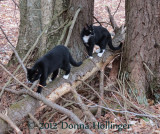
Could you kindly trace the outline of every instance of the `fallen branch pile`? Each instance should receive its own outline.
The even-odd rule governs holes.
[[[117,55],[118,53],[113,54],[113,53],[108,51],[106,52],[105,52],[102,58],[98,58],[95,54],[93,59],[91,61],[90,59],[86,59],[80,67],[76,68],[72,68],[72,70],[70,76],[68,80],[64,80],[62,77],[58,78],[53,82],[47,85],[47,89],[50,89],[48,90],[43,90],[42,95],[42,96],[37,94],[32,91],[26,86],[17,80],[17,82],[23,86],[26,89],[21,91],[10,91],[17,94],[29,94],[23,99],[14,104],[13,104],[7,109],[8,113],[7,116],[16,124],[20,124],[22,119],[30,114],[30,113],[34,115],[38,109],[39,111],[45,107],[40,107],[39,103],[40,102],[35,99],[37,99],[41,101],[46,105],[51,107],[66,115],[72,119],[75,123],[79,123],[83,124],[83,122],[75,115],[70,111],[54,103],[52,102],[54,102],[62,96],[71,91],[73,92],[71,93],[77,94],[77,93],[73,91],[78,86],[84,81],[94,74],[98,71],[99,71],[112,61]],[[124,27],[118,28],[116,24],[116,28],[114,27],[116,30],[116,34],[113,40],[113,45],[117,47],[120,43],[124,41],[124,36],[125,32]],[[1,125],[0,133],[4,133],[9,127],[7,123],[4,120],[0,119],[0,127]],[[86,110],[86,114],[90,114],[90,118],[92,118],[92,121],[97,121],[92,116],[90,112]],[[92,133],[89,129],[87,130],[83,130],[87,133]],[[81,105],[82,108],[85,112],[85,106]],[[82,102],[82,100],[78,99],[77,102]],[[12,78],[16,79],[13,75]],[[27,88],[29,90],[25,91]],[[10,90],[5,90],[8,91]]]

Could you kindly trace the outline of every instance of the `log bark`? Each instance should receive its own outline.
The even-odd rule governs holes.
[[[47,87],[50,90],[43,90],[42,94],[54,102],[61,96],[69,92],[70,92],[71,88],[74,88],[81,84],[81,81],[75,81],[79,79],[84,80],[85,80],[88,78],[100,69],[103,65],[103,61],[107,62],[109,63],[115,56],[110,52],[106,52],[103,58],[100,58],[96,56],[95,57],[92,62],[90,59],[85,60],[83,64],[80,67],[76,68],[72,68],[72,71],[68,80],[64,80],[63,78],[58,78],[54,81],[53,82],[48,84]],[[23,118],[29,114],[30,113],[34,115],[34,114],[40,105],[39,106],[39,101],[38,101],[33,98],[29,96],[26,96],[25,98],[10,106],[7,111],[8,111],[8,115],[15,124],[19,124]],[[0,133],[4,133],[6,130],[10,128],[7,123],[0,119],[0,127],[1,125]]]
[[[0,63],[0,67],[2,67],[4,71],[8,73],[9,75],[13,77],[16,82],[17,82],[25,88],[26,94],[27,94],[40,101],[41,101],[46,105],[52,108],[53,109],[57,110],[58,111],[63,114],[67,115],[73,122],[77,124],[82,124],[85,128],[85,125],[74,113],[67,109],[55,103],[54,103],[48,99],[47,99],[41,94],[39,94],[31,90],[31,88],[30,88],[21,82],[14,76],[1,64]],[[87,134],[93,134],[90,129],[83,129],[83,131]]]
[[[51,83],[48,84],[47,87],[50,90],[44,90],[43,89],[42,94],[47,97],[54,102],[55,101],[61,96],[69,92],[70,92],[71,88],[75,88],[74,89],[79,85],[81,84],[81,81],[75,81],[79,79],[84,81],[94,74],[96,72],[100,70],[104,63],[105,64],[110,63],[115,57],[116,55],[109,51],[106,51],[101,59],[97,56],[95,54],[93,60],[88,59],[84,60],[83,64],[79,67],[73,68],[72,67],[71,74],[68,80],[64,80],[63,78],[56,78],[56,80]],[[30,113],[34,115],[34,113],[38,110],[39,104],[35,99],[29,96],[26,96],[25,98],[12,105],[8,108],[8,115],[16,124],[20,123],[22,119]],[[119,28],[119,30],[116,34],[113,40],[113,45],[117,46],[121,42],[124,40],[124,32],[121,32],[125,30],[123,28]],[[1,125],[0,133],[2,133],[8,129],[9,127],[4,121],[0,120],[0,127]]]
[[[116,55],[109,51],[106,51],[101,59],[98,56],[94,55],[92,60],[88,59],[84,60],[83,64],[80,67],[74,68],[71,69],[71,73],[69,79],[67,80],[62,79],[64,78],[56,78],[56,80],[51,83],[48,84],[47,87],[50,90],[43,90],[42,93],[45,97],[47,97],[54,102],[60,97],[65,94],[69,92],[70,92],[71,88],[75,89],[78,86],[83,82],[80,81],[76,81],[80,79],[80,80],[84,81],[94,74],[96,72],[100,70],[104,64],[110,63],[115,57]],[[39,104],[39,102],[33,98],[29,96],[26,96],[25,98],[12,105],[8,108],[8,116],[17,124],[21,123],[21,120],[30,113],[34,115],[34,113],[38,110]],[[113,40],[113,44],[114,46],[118,46],[120,43],[124,41],[124,35],[125,33],[123,27],[122,27],[118,29],[116,34]],[[0,133],[2,133],[8,130],[9,126],[2,120],[0,120],[0,127],[1,125]]]

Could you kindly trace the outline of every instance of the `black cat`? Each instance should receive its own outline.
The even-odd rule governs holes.
[[[29,81],[29,82],[33,82],[39,79],[41,79],[40,80],[39,84],[43,86],[46,86],[46,81],[49,75],[52,73],[52,75],[51,79],[54,80],[58,74],[58,72],[60,68],[64,70],[66,72],[64,76],[63,77],[64,79],[68,79],[71,67],[70,64],[77,67],[81,65],[83,63],[81,62],[75,62],[70,53],[67,47],[66,47],[62,45],[59,45],[55,47],[46,54],[36,61],[36,62],[32,68],[30,69],[27,68],[27,77]],[[37,92],[41,94],[42,88],[43,87],[39,86]]]
[[[107,45],[111,48],[109,49],[115,50],[119,50],[121,48],[122,44],[122,42],[118,47],[114,47],[112,44],[112,39],[110,34],[108,30],[105,28],[101,26],[94,26],[90,25],[89,27],[88,23],[83,29],[81,33],[81,39],[82,39],[85,46],[87,50],[88,54],[92,60],[93,57],[92,56],[94,45],[97,45],[101,48],[96,51],[97,52],[99,57],[103,57],[102,56],[105,51],[106,45],[109,44]]]

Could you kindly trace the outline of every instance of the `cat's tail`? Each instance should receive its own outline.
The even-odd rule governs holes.
[[[123,43],[119,43],[121,44],[117,47],[114,47],[112,44],[112,39],[110,39],[112,38],[108,39],[108,45],[110,49],[115,50],[119,50],[122,46]]]
[[[78,67],[84,62],[76,62],[73,58],[69,52],[69,59],[71,64],[76,67]]]

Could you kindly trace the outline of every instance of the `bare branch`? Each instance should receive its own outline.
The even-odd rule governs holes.
[[[19,5],[14,1],[16,0],[12,0],[15,5],[19,8]]]
[[[68,24],[66,24],[64,28],[61,36],[60,39],[59,39],[57,44],[61,44],[61,43],[65,36],[68,28],[72,23],[72,21],[69,21]]]
[[[76,89],[71,88],[71,92],[73,93],[74,97],[77,101],[82,109],[84,113],[91,122],[95,122],[97,125],[98,123],[96,119],[91,112],[90,112],[88,108],[83,102],[76,90]],[[103,132],[99,130],[98,129],[99,133],[103,134]]]
[[[107,107],[98,105],[90,100],[86,99],[85,97],[81,96],[82,98],[91,103],[95,105],[89,106],[87,106],[91,108],[96,107],[100,107],[106,110],[107,110],[117,113],[126,114],[124,113],[132,114],[129,116],[134,116],[132,115],[136,116],[140,116],[143,117],[144,116],[145,117],[154,118],[158,120],[160,120],[160,115],[156,115],[152,114],[154,115],[150,114],[142,114],[128,111],[122,111],[124,110],[119,111],[121,110],[118,111]],[[108,91],[112,91],[114,90],[110,90]],[[117,90],[116,92],[118,93]]]
[[[23,62],[19,56],[19,55],[16,50],[14,46],[12,44],[8,38],[6,34],[0,25],[0,28],[5,37],[9,43],[10,48],[14,51],[15,55],[23,69],[25,73],[25,74],[27,78],[27,71],[23,63]],[[4,87],[0,93],[0,99],[5,89]]]
[[[85,82],[81,80],[79,81],[81,81],[91,89],[98,97],[108,109],[108,106],[106,102],[105,102],[103,98],[101,98],[101,97],[95,90],[95,89]],[[110,111],[116,119],[120,121],[121,123],[123,122],[119,119],[117,117],[111,110]]]
[[[88,108],[83,102],[76,90],[77,89],[73,89],[72,87],[71,91],[73,94],[75,99],[78,103],[84,112],[84,113],[91,122],[97,122],[97,120],[96,119],[88,109]]]
[[[21,131],[15,124],[7,115],[0,113],[0,118],[7,122],[17,133],[18,134],[23,134]]]
[[[51,107],[52,108],[57,110],[62,113],[66,115],[77,124],[82,124],[84,127],[85,125],[74,113],[67,109],[59,105],[54,103],[51,101],[47,99],[43,96],[42,95],[37,93],[33,91],[28,87],[21,82],[14,76],[1,64],[0,65],[3,69],[5,72],[6,72],[12,77],[20,84],[24,87],[29,91],[28,94],[34,98],[35,98],[41,101],[45,104]],[[93,132],[89,129],[83,129],[85,133],[89,134],[93,134]]]
[[[30,113],[29,112],[29,117],[34,121],[39,128],[41,127],[41,126],[38,120]],[[46,134],[46,132],[42,129],[40,129],[42,133],[42,134]]]
[[[16,56],[16,57],[18,60],[24,71],[27,77],[27,71],[23,63],[23,62],[19,56],[19,55],[15,49],[15,48],[12,44],[8,38],[6,34],[0,25],[0,28],[5,37],[9,43],[10,48],[13,50]],[[0,96],[1,96],[1,95],[0,94]]]
[[[103,68],[100,73],[100,83],[99,90],[101,98],[104,99],[104,68]],[[100,118],[102,111],[101,107],[99,107],[97,111],[96,117],[97,116],[99,118]],[[99,105],[102,105],[102,101],[103,100],[99,99]]]
[[[102,26],[101,22],[97,21],[99,20],[94,16],[93,17],[97,22],[97,23],[101,24],[99,25]]]
[[[121,2],[121,0],[120,1],[115,12],[113,14],[113,18],[114,16],[118,10],[120,6]]]
[[[28,56],[33,50],[36,46],[42,36],[46,31],[50,25],[54,20],[64,12],[68,9],[64,9],[63,11],[53,16],[52,20],[51,21],[51,22],[50,22],[45,26],[43,30],[37,38],[35,42],[31,48],[29,50],[25,56],[22,61],[23,63],[27,58]],[[10,82],[11,82],[12,78],[11,76],[5,85],[4,85],[1,92],[2,92],[2,95],[4,91],[7,86]],[[20,64],[13,73],[13,75],[15,75],[19,69],[20,68]]]
[[[107,5],[106,8],[106,9],[108,12],[111,24],[111,25],[115,32],[116,32],[119,28],[115,21],[113,15],[112,17],[110,9]]]
[[[74,26],[79,13],[81,9],[80,7],[76,12],[71,25],[69,31],[66,41],[64,45],[64,46],[68,46],[68,45],[72,32]]]

